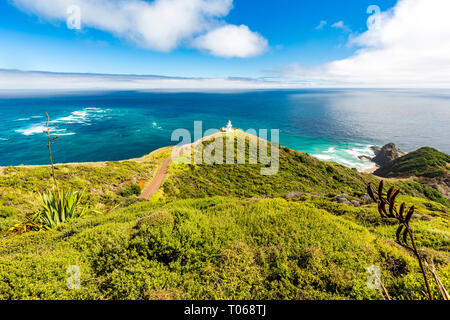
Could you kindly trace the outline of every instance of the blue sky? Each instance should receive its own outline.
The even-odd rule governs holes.
[[[450,88],[450,19],[446,16],[450,9],[450,1],[445,0],[189,0],[9,0],[0,2],[0,90],[56,88],[137,89],[218,88],[252,88],[345,87],[384,88]],[[66,22],[78,10],[80,14],[81,30],[69,29]],[[188,78],[172,80],[126,76],[135,74]],[[48,75],[18,72],[14,73],[9,70],[41,71],[65,73],[69,75]],[[368,7],[375,5],[380,11],[367,14]],[[97,76],[92,74],[114,74],[116,78]],[[82,73],[90,77],[83,77],[72,73]]]
[[[143,48],[130,41],[107,32],[84,26],[81,31],[69,30],[64,21],[51,21],[40,16],[17,8],[12,1],[2,1],[0,5],[0,68],[7,69],[35,70],[62,72],[133,74],[148,74],[189,77],[264,77],[270,75],[269,71],[286,65],[299,64],[306,68],[351,56],[358,47],[347,45],[349,32],[338,28],[331,28],[332,24],[341,21],[356,34],[365,32],[367,28],[366,22],[368,17],[366,10],[369,5],[377,4],[383,11],[395,6],[396,0],[316,0],[312,1],[290,0],[235,0],[231,11],[222,20],[228,24],[245,25],[251,30],[258,33],[268,41],[268,47],[265,52],[255,57],[241,58],[217,57],[207,52],[187,47],[182,45],[168,52],[164,52]],[[320,30],[315,29],[322,20],[328,23]]]

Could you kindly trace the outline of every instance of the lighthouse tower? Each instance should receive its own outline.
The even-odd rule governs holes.
[[[226,127],[224,131],[227,133],[229,133],[233,132],[233,127],[231,121],[232,120],[229,120]]]

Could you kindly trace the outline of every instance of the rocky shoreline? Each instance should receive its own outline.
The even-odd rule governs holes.
[[[376,157],[371,157],[363,155],[364,156],[359,156],[359,159],[365,161],[371,161],[379,167],[382,167],[388,164],[394,160],[403,156],[406,154],[396,147],[395,143],[388,143],[382,147],[376,146],[371,147]]]

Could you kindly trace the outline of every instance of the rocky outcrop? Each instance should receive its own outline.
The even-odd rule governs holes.
[[[384,166],[388,164],[394,160],[401,157],[405,155],[405,153],[401,152],[395,145],[394,143],[391,143],[387,144],[381,148],[372,148],[375,153],[375,157],[371,160],[379,166]]]
[[[352,205],[356,207],[360,207],[361,205],[361,203],[359,201],[355,200],[350,201],[348,198],[349,196],[346,194],[342,194],[337,196],[336,196],[331,200],[334,202],[340,203],[341,204]]]
[[[433,179],[429,179],[427,184],[432,188],[439,192],[445,197],[450,200],[450,173],[447,173],[442,176]]]
[[[385,162],[385,164],[380,166],[373,174],[384,178],[397,178],[410,179],[419,182],[432,188],[450,200],[450,156],[431,147],[423,147],[406,155],[402,155],[402,152],[395,148],[395,144],[388,144],[379,150],[373,161]]]
[[[368,161],[368,162],[372,161],[373,158],[369,156],[363,155],[359,156],[358,158],[363,161]]]
[[[382,147],[376,146],[371,146],[370,148],[374,153],[376,155],[379,153]]]
[[[365,204],[371,204],[373,201],[371,197],[367,194],[364,194],[360,196],[361,201]]]

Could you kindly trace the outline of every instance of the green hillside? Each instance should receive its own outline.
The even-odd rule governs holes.
[[[160,164],[170,155],[170,149],[161,150],[141,159],[92,165],[58,166],[57,177],[63,186],[73,186],[90,192],[84,203],[101,211],[86,217],[71,220],[53,230],[28,233],[0,238],[0,299],[382,299],[380,292],[367,288],[368,268],[375,265],[380,268],[384,285],[393,299],[425,299],[423,280],[416,260],[411,253],[394,242],[396,226],[392,220],[382,220],[374,203],[367,203],[359,198],[365,194],[367,182],[378,183],[378,178],[333,163],[323,162],[304,154],[281,147],[279,174],[272,176],[261,176],[261,165],[217,165],[173,164],[169,167],[168,176],[159,192],[148,202],[122,191],[140,180],[151,180]],[[411,223],[415,231],[417,244],[428,259],[433,259],[440,277],[446,287],[450,288],[450,235],[449,206],[442,196],[415,182],[388,179],[386,186],[397,185],[403,190],[398,200],[415,205],[417,209]],[[37,192],[51,187],[49,167],[0,169],[0,225],[3,231],[22,215],[37,209]],[[75,265],[81,269],[81,287],[78,291],[67,288],[68,277],[67,268]],[[349,200],[357,201],[358,205],[334,202],[332,197],[346,193]],[[439,297],[438,287],[432,282],[433,295]],[[210,142],[203,142],[205,148]]]
[[[241,198],[286,196],[290,193],[314,193],[332,197],[336,195],[345,194],[358,198],[364,194],[368,183],[378,184],[379,178],[369,174],[365,174],[336,163],[321,161],[311,156],[281,146],[279,156],[280,160],[279,170],[276,175],[268,176],[261,176],[262,165],[249,165],[249,145],[256,142],[247,138],[246,147],[246,164],[221,165],[195,164],[191,155],[191,164],[185,165],[172,165],[169,171],[170,177],[163,186],[161,194],[170,199],[200,198],[210,196],[229,196]],[[436,190],[418,183],[407,181],[395,181],[395,185],[401,188],[403,193],[411,196],[422,197],[444,204],[448,204],[447,200]],[[203,149],[210,144],[215,140],[203,141]],[[226,140],[224,141],[223,151],[225,159],[226,147]],[[244,132],[238,132],[236,136],[243,136]],[[393,185],[390,181],[386,183],[389,187]],[[235,155],[237,151],[237,144],[235,144]]]
[[[450,156],[430,147],[423,147],[393,161],[389,164],[379,169],[375,174],[385,177],[408,177],[412,176],[433,178],[441,176],[449,171]]]

